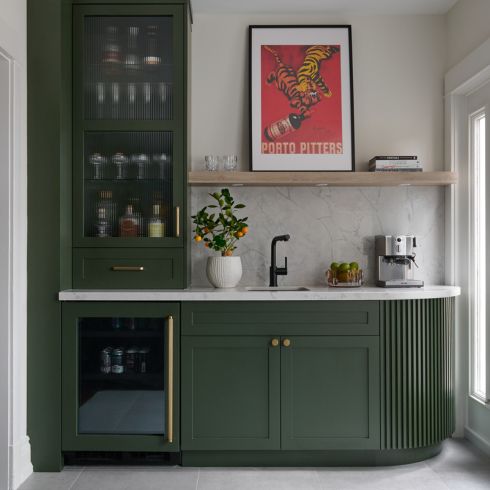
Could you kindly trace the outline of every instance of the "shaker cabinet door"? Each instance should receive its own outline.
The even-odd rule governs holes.
[[[379,449],[380,444],[379,401],[379,337],[358,336],[360,337],[293,336],[281,340],[281,401],[282,449],[301,449],[312,450],[335,449]]]
[[[271,336],[238,337],[234,336],[191,336],[182,338],[182,450],[255,450],[280,449],[280,349],[278,343],[274,347]]]

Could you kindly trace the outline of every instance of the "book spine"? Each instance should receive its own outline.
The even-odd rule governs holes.
[[[422,167],[422,165],[420,161],[411,160],[405,161],[393,161],[387,160],[383,161],[370,162],[368,166],[377,167]]]
[[[372,172],[422,172],[424,168],[386,168],[380,169],[381,168],[374,169],[376,168],[370,168],[369,171]]]
[[[383,160],[418,160],[418,156],[414,155],[402,156],[392,155],[394,156],[377,156],[373,157],[370,161]]]

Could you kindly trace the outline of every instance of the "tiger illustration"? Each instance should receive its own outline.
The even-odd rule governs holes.
[[[320,73],[320,66],[322,61],[331,58],[333,54],[339,51],[338,46],[318,45],[314,45],[306,48],[304,61],[301,67],[297,70],[298,89],[302,91],[306,90],[309,85],[309,81],[313,81],[323,93],[325,97],[330,97],[332,94]]]
[[[299,90],[296,72],[292,67],[283,63],[278,53],[267,45],[263,47],[272,54],[276,60],[277,66],[275,70],[269,74],[266,80],[269,85],[275,82],[276,87],[288,98],[291,108],[299,109],[301,114],[305,115],[309,115],[309,108],[320,101],[320,98],[315,85],[311,80],[307,80],[303,90]]]

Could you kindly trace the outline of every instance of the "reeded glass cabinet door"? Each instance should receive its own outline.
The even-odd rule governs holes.
[[[183,43],[181,29],[182,6],[75,6],[74,11],[74,85],[73,89],[74,149],[74,246],[120,247],[149,246],[174,246],[182,244],[180,211],[183,203],[183,70]]]
[[[63,334],[64,416],[64,449],[88,449],[97,450],[108,446],[114,448],[108,450],[173,450],[178,438],[174,431],[178,424],[175,418],[176,389],[175,382],[176,350],[178,326],[178,316],[174,316],[175,306],[163,305],[125,305],[89,304],[64,304],[65,321]]]

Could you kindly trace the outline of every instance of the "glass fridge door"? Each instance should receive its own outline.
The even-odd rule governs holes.
[[[78,434],[145,435],[159,435],[171,440],[167,424],[169,419],[172,402],[168,395],[173,392],[172,379],[173,362],[172,351],[173,340],[171,336],[173,329],[172,320],[160,318],[130,317],[83,317],[78,319]]]

